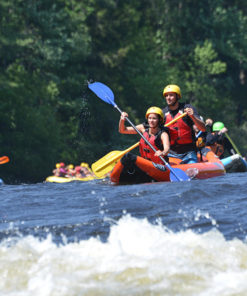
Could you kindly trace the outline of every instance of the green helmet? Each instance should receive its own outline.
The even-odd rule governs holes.
[[[224,123],[220,122],[215,122],[213,125],[212,130],[215,131],[219,131],[224,128]]]

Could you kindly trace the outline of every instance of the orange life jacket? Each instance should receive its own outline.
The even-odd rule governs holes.
[[[204,137],[198,137],[196,141],[196,144],[197,148],[201,148],[205,147],[205,143],[206,144],[203,138]]]

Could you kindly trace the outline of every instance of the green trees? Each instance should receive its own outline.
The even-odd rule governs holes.
[[[55,163],[65,156],[67,161],[73,155],[73,142],[77,131],[79,110],[81,105],[81,88],[82,82],[85,77],[80,65],[84,63],[90,51],[90,40],[85,23],[86,11],[81,3],[79,8],[70,1],[2,1],[0,5],[1,17],[1,33],[0,37],[1,49],[0,90],[1,104],[0,109],[1,153],[9,155],[12,162],[4,168],[4,175],[13,180],[35,181],[42,180],[46,174],[51,171]]]
[[[169,83],[176,83],[180,85],[184,99],[195,104],[204,117],[210,117],[224,122],[243,155],[247,149],[246,132],[246,72],[247,50],[245,33],[247,24],[247,12],[243,1],[149,0],[140,1],[134,0],[89,0],[85,1],[65,0],[45,1],[3,0],[0,4],[0,137],[1,155],[10,155],[11,163],[0,167],[0,177],[11,182],[18,181],[34,182],[44,180],[58,161],[77,163],[84,161],[91,163],[111,150],[124,148],[138,139],[119,135],[117,130],[119,114],[106,104],[98,100],[87,88],[87,81],[91,79],[103,82],[110,86],[114,92],[118,105],[129,113],[131,119],[137,123],[142,122],[146,109],[152,105],[165,106],[162,94],[163,87]]]

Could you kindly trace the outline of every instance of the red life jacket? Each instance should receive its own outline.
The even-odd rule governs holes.
[[[181,145],[186,144],[191,144],[195,141],[192,135],[192,129],[189,125],[185,123],[185,122],[182,118],[180,119],[179,119],[175,122],[173,124],[169,125],[170,139],[170,145],[172,146],[177,144]],[[183,112],[183,110],[179,110],[179,111],[175,116],[174,118],[171,115],[168,111],[165,115],[165,124],[169,123],[170,121],[174,119],[181,115]]]
[[[144,158],[150,160],[155,163],[162,164],[164,165],[164,162],[158,157],[154,155],[155,153],[148,144],[147,145],[143,138],[142,137],[139,143],[139,147],[140,155]],[[159,131],[156,135],[150,135],[148,132],[148,128],[143,134],[143,135],[151,144],[155,149],[156,150],[163,150],[163,146],[160,139],[160,145],[157,146],[157,140],[159,140],[163,131]]]

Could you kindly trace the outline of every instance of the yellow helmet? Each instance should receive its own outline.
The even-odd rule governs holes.
[[[57,163],[56,166],[56,168],[60,168],[60,163]]]
[[[73,169],[74,167],[74,165],[73,164],[69,164],[68,167],[68,169]]]
[[[179,99],[180,97],[181,99],[181,91],[179,86],[175,85],[168,85],[164,88],[163,92],[163,96],[165,96],[167,93],[172,92],[177,94]]]
[[[89,167],[88,163],[83,162],[79,165],[82,167],[84,167],[89,168]]]
[[[164,119],[164,115],[162,109],[161,109],[158,107],[152,106],[154,107],[151,107],[147,110],[146,115],[145,117],[148,118],[149,114],[153,113],[156,114],[158,114],[161,118],[163,123]]]

